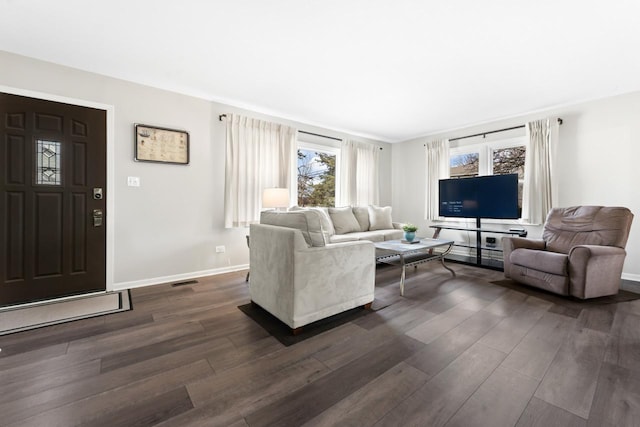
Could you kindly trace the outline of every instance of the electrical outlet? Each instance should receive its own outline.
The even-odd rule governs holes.
[[[216,246],[215,251],[216,249],[216,253],[225,253],[226,251],[226,250],[225,246]]]

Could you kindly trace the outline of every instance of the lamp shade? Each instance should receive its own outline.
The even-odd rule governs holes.
[[[262,208],[284,208],[288,206],[290,201],[289,192],[288,188],[268,188],[263,190],[262,203]]]

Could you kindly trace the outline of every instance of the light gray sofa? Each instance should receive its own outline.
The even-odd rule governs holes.
[[[362,240],[377,242],[391,240],[402,239],[403,235],[402,227],[404,223],[392,222],[391,207],[365,206],[337,207],[327,207],[305,208],[293,207],[289,211],[314,210],[321,213],[321,222],[326,242],[333,243]]]
[[[504,276],[525,284],[563,295],[569,295],[583,299],[618,294],[625,255],[625,247],[634,215],[625,207],[584,206],[565,208],[554,208],[548,213],[541,240],[513,237],[503,238],[504,260]]]
[[[323,217],[316,209],[286,212],[268,211],[262,212],[260,224],[252,224],[250,228],[250,295],[252,301],[276,317],[297,332],[302,326],[353,308],[370,304],[374,298],[375,274],[375,250],[371,241],[361,240],[334,243],[326,241],[327,235],[322,226]]]

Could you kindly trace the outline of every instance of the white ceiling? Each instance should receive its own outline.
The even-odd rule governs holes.
[[[636,0],[393,0],[29,0],[0,0],[0,49],[11,52],[324,127],[392,142],[580,101],[640,90],[640,1]]]

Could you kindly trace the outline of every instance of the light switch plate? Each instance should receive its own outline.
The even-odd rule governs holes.
[[[139,187],[140,185],[140,179],[139,177],[135,177],[129,176],[127,182],[128,186],[133,187]]]

